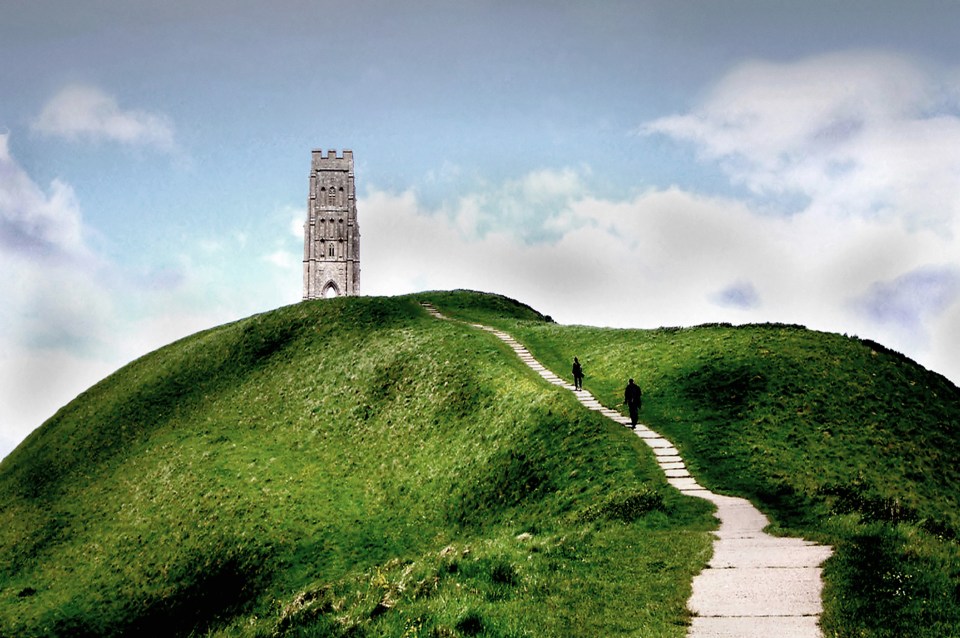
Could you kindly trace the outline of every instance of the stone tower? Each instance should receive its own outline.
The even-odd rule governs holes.
[[[359,232],[355,196],[353,152],[345,149],[341,157],[332,149],[324,156],[322,150],[313,150],[312,157],[306,221],[304,227],[303,299],[315,299],[359,294]]]

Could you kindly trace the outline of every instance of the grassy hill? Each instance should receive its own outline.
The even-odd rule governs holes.
[[[670,489],[645,445],[625,430],[584,409],[566,392],[545,384],[496,339],[463,323],[436,321],[417,302],[427,299],[452,316],[498,325],[522,340],[548,367],[565,374],[574,354],[585,364],[585,386],[609,406],[618,403],[626,377],[635,376],[645,390],[644,419],[675,441],[702,483],[753,499],[783,527],[836,544],[838,554],[827,564],[827,636],[960,636],[960,519],[960,390],[942,378],[873,343],[786,326],[712,327],[635,331],[557,326],[524,305],[493,295],[458,292],[395,298],[349,298],[297,304],[194,335],[141,358],[87,391],[49,420],[0,464],[0,636],[110,636],[142,633],[223,636],[684,636],[690,581],[708,559],[712,519],[708,505]]]
[[[873,342],[786,325],[729,326],[717,325],[682,329],[616,330],[487,317],[523,341],[538,359],[553,370],[568,371],[572,356],[578,356],[586,371],[585,387],[608,406],[621,401],[626,377],[633,375],[644,389],[644,422],[673,440],[699,480],[712,490],[749,497],[784,530],[835,545],[835,557],[826,564],[825,613],[821,620],[826,636],[960,636],[960,390],[946,379]],[[464,307],[462,317],[477,314]]]
[[[111,636],[128,634],[254,636],[518,636],[623,635],[642,627],[645,636],[683,636],[690,579],[709,556],[710,509],[669,489],[647,449],[626,431],[585,410],[561,390],[546,386],[494,337],[464,325],[430,318],[413,298],[344,298],[291,306],[188,337],[136,361],[84,393],[41,427],[0,465],[0,636]],[[464,295],[460,301],[496,316],[543,321],[532,310],[497,297]]]

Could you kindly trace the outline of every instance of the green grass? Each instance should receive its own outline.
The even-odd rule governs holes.
[[[648,448],[628,431],[581,407],[570,394],[543,382],[493,336],[462,323],[431,319],[416,302],[426,299],[451,316],[501,327],[520,339],[546,366],[568,377],[573,355],[585,364],[585,386],[607,406],[618,406],[628,376],[644,387],[643,420],[675,442],[700,482],[717,491],[747,496],[774,519],[774,530],[829,542],[837,550],[825,567],[824,633],[829,637],[960,636],[960,391],[947,380],[874,343],[782,325],[647,330],[613,330],[555,324],[532,309],[502,296],[439,291],[400,298],[348,298],[290,306],[191,336],[134,362],[83,394],[47,422],[0,464],[0,636],[119,636],[151,631],[174,636],[685,636],[690,581],[710,557],[711,508],[668,487]]]
[[[494,337],[466,325],[432,319],[410,298],[346,298],[298,304],[194,335],[141,358],[87,391],[49,420],[0,464],[0,636],[116,636],[143,633],[225,636],[500,636],[685,635],[690,579],[707,561],[712,520],[707,504],[670,490],[645,446],[621,428],[584,409],[569,394],[545,384]],[[450,296],[476,316],[537,320],[536,312],[500,297],[460,293]]]

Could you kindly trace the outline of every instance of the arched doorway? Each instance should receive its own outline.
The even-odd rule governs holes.
[[[327,283],[322,292],[322,297],[326,299],[334,298],[339,296],[340,292],[337,287],[335,283],[331,281]]]

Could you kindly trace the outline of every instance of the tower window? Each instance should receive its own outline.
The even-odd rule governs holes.
[[[330,257],[334,257],[335,255],[335,244],[331,243],[329,245],[328,252],[328,256]]]

